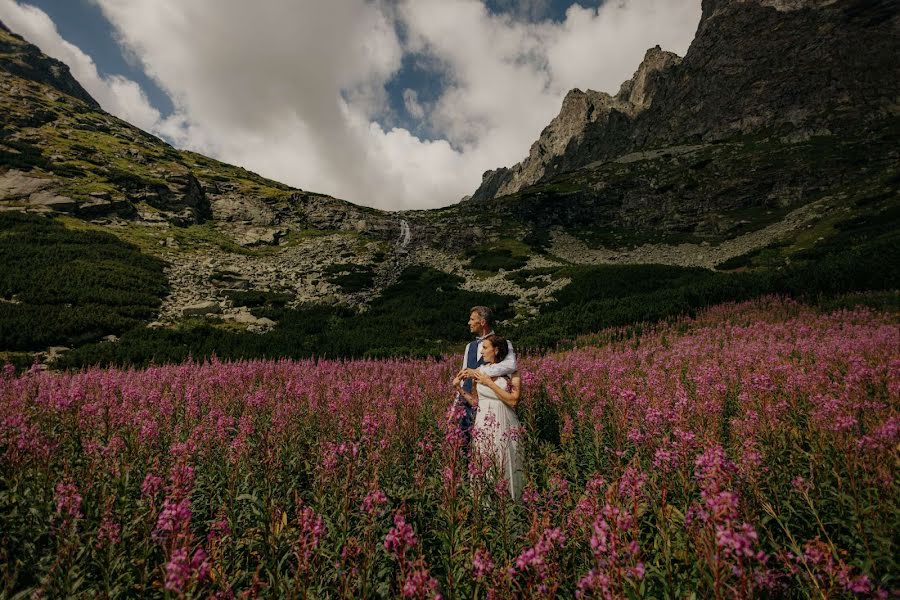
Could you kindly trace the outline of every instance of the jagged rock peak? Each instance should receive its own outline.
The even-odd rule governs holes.
[[[631,79],[623,83],[615,98],[620,101],[630,103],[636,107],[645,108],[651,104],[652,100],[651,87],[649,83],[656,74],[682,62],[682,58],[676,54],[668,51],[663,51],[658,45],[647,50],[643,60]]]
[[[589,124],[607,122],[614,111],[632,118],[650,106],[653,98],[653,79],[658,73],[681,63],[681,58],[671,52],[663,51],[658,45],[647,51],[643,60],[631,79],[622,84],[616,96],[593,90],[572,89],[564,96],[560,112],[541,133],[539,139],[531,146],[528,158],[509,169],[505,168],[485,172],[481,186],[470,198],[476,200],[511,194],[540,180],[547,172],[554,159],[563,155],[570,144],[578,141]]]

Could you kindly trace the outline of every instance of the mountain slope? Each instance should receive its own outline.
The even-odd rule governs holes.
[[[0,268],[0,350],[32,352],[54,345],[87,345],[69,354],[68,366],[107,362],[135,364],[199,357],[438,354],[465,340],[465,324],[451,321],[473,304],[493,304],[522,346],[546,347],[590,331],[679,315],[710,303],[772,293],[813,296],[898,288],[896,273],[882,265],[900,263],[900,226],[896,68],[887,58],[896,53],[897,10],[891,3],[871,1],[748,0],[705,4],[697,37],[684,60],[654,47],[616,95],[574,90],[521,165],[489,174],[474,200],[437,210],[388,213],[292,188],[195,153],[182,151],[100,110],[66,69],[8,30],[0,28],[0,210],[29,213],[22,217],[0,214],[0,246],[22,260]],[[104,250],[79,256],[77,249],[92,239]],[[79,332],[67,315],[76,313],[91,329]],[[87,283],[61,282],[68,274]]]

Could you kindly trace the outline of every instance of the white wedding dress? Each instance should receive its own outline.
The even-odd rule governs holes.
[[[491,460],[493,466],[497,467],[501,476],[508,481],[510,496],[516,501],[520,496],[523,484],[522,460],[519,450],[519,438],[522,432],[520,423],[514,410],[502,402],[491,388],[477,383],[478,405],[474,426],[473,438],[478,454],[483,458]],[[508,391],[509,382],[507,378],[501,377],[495,380],[496,385]]]

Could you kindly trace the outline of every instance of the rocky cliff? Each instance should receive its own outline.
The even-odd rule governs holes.
[[[0,55],[5,70],[12,74],[27,80],[42,82],[62,93],[80,100],[90,108],[96,110],[100,109],[99,105],[78,82],[71,75],[69,67],[64,63],[43,54],[22,38],[9,30],[4,24],[0,21]]]
[[[478,199],[507,195],[552,176],[642,149],[669,145],[721,141],[738,136],[765,133],[802,136],[821,134],[854,135],[900,112],[900,69],[896,60],[898,53],[898,3],[888,0],[704,0],[698,32],[683,60],[657,49],[650,50],[634,77],[613,97],[599,92],[573,90],[566,98],[559,116],[544,130],[525,161],[515,166],[485,173],[483,183],[472,197]]]
[[[509,169],[504,168],[484,173],[482,186],[472,195],[473,201],[510,194],[536,183],[553,170],[558,159],[566,154],[567,147],[581,145],[585,132],[591,127],[608,127],[611,118],[615,119],[618,114],[634,117],[651,106],[656,88],[653,82],[658,73],[681,62],[680,57],[657,46],[648,51],[634,76],[623,84],[615,96],[592,90],[573,89],[565,96],[560,112],[542,132],[539,138],[532,146],[527,159]]]

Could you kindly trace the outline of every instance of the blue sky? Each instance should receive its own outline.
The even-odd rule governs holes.
[[[446,206],[475,191],[484,171],[514,164],[527,156],[530,146],[558,113],[566,93],[574,87],[614,93],[636,71],[647,49],[656,45],[684,56],[700,19],[700,0],[435,0],[21,0],[0,0],[0,20],[50,55],[69,64],[73,74],[105,110],[163,138],[179,148],[197,151],[302,189],[325,193],[357,203],[390,210]]]

